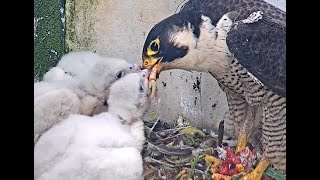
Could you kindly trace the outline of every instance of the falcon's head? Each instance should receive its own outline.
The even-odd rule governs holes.
[[[217,29],[212,23],[210,18],[199,12],[189,11],[184,11],[177,14],[175,14],[163,20],[154,26],[150,31],[147,37],[143,48],[142,59],[143,61],[142,68],[151,68],[156,64],[158,64],[157,69],[157,74],[164,70],[173,69],[179,69],[190,70],[203,71],[205,64],[201,64],[206,58],[209,53],[214,54],[212,50],[218,35],[217,33]],[[234,14],[231,13],[221,17],[221,23],[225,17],[233,19]],[[224,25],[220,23],[222,28]]]
[[[176,68],[183,69],[187,69],[185,62],[184,65],[179,65],[187,56],[192,50],[197,48],[197,45],[200,34],[200,25],[203,21],[202,15],[199,13],[181,12],[165,19],[154,26],[150,31],[146,39],[143,49],[142,58],[143,62],[142,67],[145,68],[151,68],[158,63],[157,73],[163,70]]]

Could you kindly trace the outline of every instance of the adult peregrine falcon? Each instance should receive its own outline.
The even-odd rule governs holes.
[[[229,109],[225,123],[231,125],[238,136],[237,151],[243,150],[254,128],[254,123],[259,120],[262,124],[262,141],[264,152],[262,157],[256,168],[244,177],[244,179],[261,179],[263,173],[270,163],[275,167],[285,172],[286,168],[286,13],[274,6],[262,0],[189,0],[180,12],[169,17],[156,24],[150,31],[144,44],[142,57],[143,61],[142,68],[149,68],[156,67],[158,75],[162,70],[175,69],[208,72],[217,80],[227,97]]]

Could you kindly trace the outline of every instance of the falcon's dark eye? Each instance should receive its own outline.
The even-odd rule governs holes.
[[[150,46],[150,48],[151,50],[156,52],[157,50],[158,52],[159,47],[157,43],[156,42],[152,42]]]
[[[116,79],[120,79],[121,78],[125,75],[124,71],[119,71],[116,75]]]
[[[160,46],[160,42],[159,38],[152,40],[149,45],[146,51],[146,53],[148,56],[152,56],[158,53]]]

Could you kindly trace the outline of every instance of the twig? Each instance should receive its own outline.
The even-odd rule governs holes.
[[[170,163],[173,164],[179,165],[184,164],[190,161],[191,159],[191,157],[188,157],[184,159],[176,160],[177,161],[172,160],[165,155],[164,154],[164,159]]]
[[[145,162],[149,163],[153,162],[161,164],[167,166],[174,168],[175,166],[172,165],[158,160],[154,159],[150,157],[145,157],[144,160]]]
[[[168,139],[177,137],[181,135],[184,135],[186,133],[180,133],[178,134],[177,134],[173,136],[167,137],[163,139],[160,140],[163,141],[164,141]]]
[[[187,156],[192,154],[192,150],[190,149],[181,149],[169,148],[163,145],[161,145],[157,146],[149,142],[148,143],[149,147],[152,149],[159,151],[161,153],[169,155],[178,156]]]
[[[196,172],[204,174],[206,173],[203,171],[198,169],[194,169]]]
[[[185,127],[174,128],[170,129],[162,130],[163,132],[170,131],[179,130],[192,127],[193,126],[187,126]]]
[[[221,121],[220,121],[219,125],[218,136],[217,147],[220,147],[222,143],[224,131],[224,120],[223,120]]]
[[[160,116],[159,116],[152,127],[151,127],[150,131],[151,133],[159,121],[160,120]]]

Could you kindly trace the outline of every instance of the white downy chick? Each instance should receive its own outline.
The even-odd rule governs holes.
[[[81,115],[71,115],[69,118],[53,127],[41,136],[34,150],[34,178],[38,180],[46,179],[47,180],[67,180],[71,179],[76,180],[93,180],[118,179],[139,180],[143,180],[143,167],[141,153],[143,143],[145,139],[143,128],[142,116],[145,111],[148,104],[147,93],[148,93],[147,70],[137,73],[130,73],[112,84],[110,88],[109,103],[109,111],[92,117]]]

